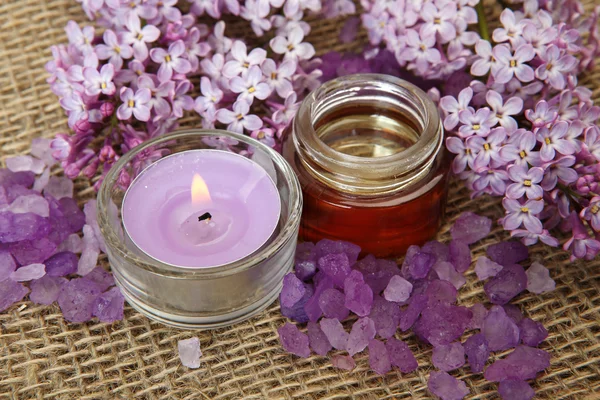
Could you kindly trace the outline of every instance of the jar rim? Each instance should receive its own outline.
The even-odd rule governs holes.
[[[394,76],[368,73],[348,75],[331,80],[312,91],[303,101],[294,120],[294,143],[298,152],[319,168],[347,176],[351,182],[341,185],[343,191],[345,186],[352,192],[379,190],[389,186],[392,191],[406,186],[406,182],[399,182],[397,178],[414,176],[407,171],[415,172],[427,160],[432,160],[439,153],[443,143],[443,126],[436,106],[423,90],[411,83]],[[418,117],[420,125],[416,143],[394,154],[378,157],[362,157],[343,153],[327,145],[316,132],[315,123],[335,107],[341,107],[352,102],[360,102],[362,90],[376,91],[388,96],[391,105],[400,109],[409,111]],[[356,183],[357,178],[364,180],[363,185]],[[386,179],[394,182],[383,183]],[[372,95],[368,100],[374,100]]]
[[[282,156],[273,149],[250,137],[237,133],[215,129],[185,129],[154,138],[135,147],[128,152],[115,163],[104,178],[97,196],[97,211],[99,228],[105,238],[112,245],[106,251],[114,252],[132,265],[145,269],[156,274],[167,275],[172,277],[204,279],[230,275],[249,269],[281,250],[293,237],[299,225],[302,206],[302,195],[299,181],[292,168]],[[111,223],[108,210],[111,199],[111,190],[117,183],[120,173],[136,156],[151,147],[171,141],[188,137],[211,137],[209,136],[229,137],[262,150],[281,170],[289,190],[289,202],[287,216],[287,223],[265,247],[241,259],[225,265],[197,268],[183,267],[165,263],[150,257],[142,259],[125,245],[125,241],[121,239]],[[143,252],[138,246],[132,243],[135,248]]]

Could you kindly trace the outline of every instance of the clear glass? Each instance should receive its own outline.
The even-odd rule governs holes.
[[[438,230],[443,216],[447,192],[448,164],[443,145],[444,132],[436,106],[422,90],[407,82],[391,76],[375,74],[358,74],[343,77],[327,82],[305,98],[284,141],[283,153],[298,175],[303,190],[304,204],[300,233],[301,240],[315,241],[324,238],[348,240],[360,244],[364,251],[384,257],[402,255],[409,245],[422,243],[432,237]]]
[[[214,328],[229,325],[248,318],[264,309],[276,299],[281,289],[283,276],[292,268],[302,206],[302,198],[299,183],[293,171],[283,157],[272,149],[247,136],[219,130],[186,130],[156,138],[133,149],[120,159],[111,169],[105,178],[98,194],[98,222],[105,241],[110,264],[116,280],[130,305],[150,318],[169,325],[185,328]],[[120,214],[128,183],[151,161],[176,153],[195,149],[216,149],[229,151],[249,157],[263,167],[273,178],[281,199],[281,212],[277,229],[265,245],[249,256],[233,263],[218,267],[198,268],[180,267],[166,264],[149,257],[135,245],[124,230]]]

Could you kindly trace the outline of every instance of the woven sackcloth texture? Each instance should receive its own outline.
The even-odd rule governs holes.
[[[357,358],[357,368],[350,373],[334,369],[327,358],[318,356],[302,359],[286,354],[279,345],[276,329],[284,322],[276,304],[250,321],[215,331],[190,332],[172,329],[151,321],[128,307],[123,321],[111,325],[98,323],[72,324],[65,322],[57,306],[39,306],[23,301],[0,315],[0,399],[145,399],[309,399],[364,398],[431,399],[426,387],[430,364],[431,349],[418,343],[412,335],[402,335],[417,356],[420,367],[416,373],[402,374],[395,370],[382,377],[370,371],[366,353]],[[31,139],[40,136],[49,137],[67,128],[65,115],[45,82],[44,64],[50,59],[49,46],[67,41],[63,29],[68,19],[84,22],[85,16],[75,0],[0,0],[0,158],[26,153]],[[532,257],[548,266],[557,283],[555,292],[539,296],[524,293],[515,301],[529,316],[544,323],[550,334],[542,347],[552,354],[552,366],[533,383],[540,399],[600,399],[600,260],[572,263],[563,251],[542,246],[532,247]],[[449,240],[448,228],[462,211],[474,211],[495,219],[502,215],[498,200],[486,197],[473,201],[459,183],[454,182],[450,191],[447,222],[439,234],[439,240]],[[362,32],[355,44],[341,46],[337,38],[340,21],[314,21],[311,41],[319,51],[358,49],[365,36]],[[204,355],[200,369],[192,370],[182,367],[177,354],[177,341],[194,335],[200,338]],[[480,374],[472,375],[466,367],[454,373],[468,384],[472,399],[499,399],[496,384],[487,383]],[[471,270],[468,275],[468,285],[460,290],[460,302],[465,305],[484,299],[482,287]],[[508,236],[496,226],[491,236],[474,247],[474,257],[484,254],[485,246]],[[600,101],[600,67],[582,79]],[[94,195],[87,181],[79,180],[76,185],[77,199],[82,201]],[[199,118],[190,115],[183,125],[196,126]],[[489,7],[489,14],[497,14],[497,7]],[[589,8],[597,0],[587,0]]]

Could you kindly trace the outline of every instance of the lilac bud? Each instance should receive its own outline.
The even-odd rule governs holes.
[[[126,188],[130,185],[132,179],[128,172],[124,170],[123,169],[119,175],[118,182],[118,183],[121,187]]]
[[[78,176],[80,172],[80,168],[74,163],[73,163],[66,165],[64,168],[64,172],[66,176],[70,179],[74,179]]]
[[[116,154],[114,150],[111,146],[106,145],[100,150],[99,154],[99,158],[101,162],[106,162],[113,163],[115,160]]]
[[[92,131],[92,127],[89,121],[87,120],[80,120],[75,123],[73,128],[76,134],[86,135]]]
[[[89,165],[84,168],[82,172],[84,176],[85,176],[89,179],[91,179],[96,173],[100,163],[100,161],[98,158],[94,158],[94,159]]]
[[[576,183],[577,190],[582,194],[586,195],[590,192],[597,192],[598,186],[597,182],[595,180],[594,176],[590,175],[586,175],[584,176],[579,178]]]
[[[100,110],[103,118],[106,118],[112,116],[115,108],[113,103],[108,102],[105,102],[100,106]]]

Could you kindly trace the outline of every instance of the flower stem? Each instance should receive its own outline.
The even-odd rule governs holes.
[[[485,40],[490,41],[490,37],[488,29],[487,21],[486,21],[483,3],[483,0],[480,0],[475,7],[477,13],[478,19],[478,26],[481,38]]]

